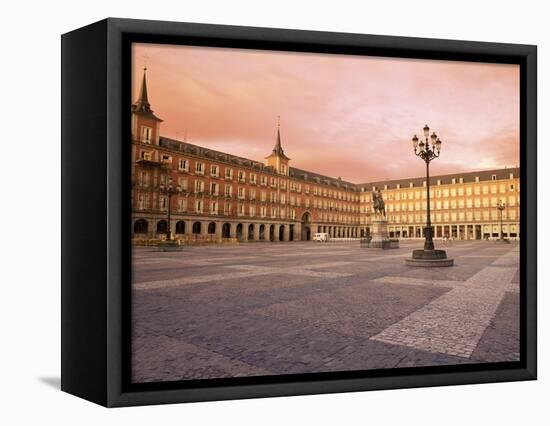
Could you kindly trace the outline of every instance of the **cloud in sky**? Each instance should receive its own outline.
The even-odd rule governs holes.
[[[515,65],[405,59],[182,46],[135,44],[133,48],[133,99],[137,98],[144,60],[147,56],[149,99],[156,114],[163,119],[161,135],[183,140],[184,135],[193,143],[260,161],[270,153],[275,141],[277,115],[281,116],[282,145],[293,166],[359,183],[374,180],[422,176],[425,166],[412,152],[411,137],[427,123],[443,140],[442,156],[433,163],[432,173],[439,174],[519,165],[519,67]]]

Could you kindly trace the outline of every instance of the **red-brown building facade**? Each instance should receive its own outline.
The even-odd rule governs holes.
[[[280,129],[277,128],[275,145],[263,163],[161,136],[160,127],[162,120],[155,115],[148,101],[146,78],[144,73],[139,98],[132,106],[132,195],[133,237],[137,239],[163,238],[166,234],[168,222],[168,205],[170,201],[170,230],[173,237],[183,240],[220,240],[224,238],[236,238],[240,240],[277,241],[310,240],[314,232],[326,232],[335,237],[360,237],[359,210],[359,190],[351,183],[291,167],[282,147]]]
[[[310,240],[315,232],[325,232],[334,238],[360,237],[368,232],[371,208],[371,192],[374,187],[381,188],[387,205],[389,229],[393,237],[422,238],[426,217],[425,180],[421,178],[383,182],[356,184],[290,166],[291,161],[282,148],[280,130],[278,126],[273,151],[261,162],[160,136],[161,119],[155,116],[148,99],[145,71],[138,99],[132,106],[132,234],[135,242],[165,238],[169,230],[173,238],[184,241],[221,241],[226,238],[244,241],[287,241]],[[436,237],[454,237],[468,239],[492,238],[500,234],[499,212],[496,208],[497,201],[507,201],[502,232],[513,239],[519,237],[519,168],[432,177],[432,221],[437,227]]]

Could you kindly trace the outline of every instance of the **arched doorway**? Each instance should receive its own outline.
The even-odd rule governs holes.
[[[281,225],[279,229],[279,241],[284,241],[284,225]]]
[[[274,237],[275,229],[274,225],[270,225],[269,230],[269,241],[272,242],[274,241]]]
[[[192,233],[195,234],[200,234],[201,232],[201,223],[197,221],[198,222],[194,222],[192,228]]]
[[[167,221],[165,220],[161,220],[157,222],[157,230],[156,228],[157,234],[162,234],[167,232]]]
[[[222,227],[222,238],[230,238],[230,224],[228,223],[224,223]]]
[[[185,222],[183,221],[178,221],[176,224],[175,234],[185,234]]]
[[[251,223],[248,227],[248,239],[249,241],[254,239],[254,225],[252,224]]]
[[[148,230],[148,223],[145,219],[140,219],[134,222],[134,233],[137,234],[147,234]]]
[[[239,223],[236,228],[236,236],[239,241],[243,239],[243,225]]]
[[[309,212],[305,212],[302,216],[301,223],[301,240],[303,241],[307,241],[311,240],[311,215]]]
[[[214,222],[210,222],[208,226],[208,234],[215,234],[216,232],[216,224]]]
[[[259,230],[259,238],[261,241],[265,240],[265,225],[261,224]]]

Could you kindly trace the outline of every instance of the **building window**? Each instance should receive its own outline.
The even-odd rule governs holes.
[[[229,180],[232,180],[233,176],[233,170],[230,168],[226,168],[225,171],[225,178]]]
[[[240,199],[244,199],[245,197],[245,188],[243,187],[239,187],[238,190],[238,198]]]
[[[144,160],[150,160],[151,158],[151,153],[146,151],[141,151],[141,159]]]
[[[230,197],[232,196],[232,185],[225,185],[225,196],[229,198]]]
[[[211,168],[210,173],[212,177],[219,177],[219,167],[216,165],[211,165]]]
[[[148,144],[152,143],[151,142],[152,134],[152,128],[145,126],[141,126],[141,142]]]
[[[204,163],[200,162],[196,162],[195,165],[195,173],[198,174],[202,175],[204,174],[204,170],[205,168]]]
[[[210,213],[216,215],[218,214],[218,203],[214,201],[210,203]]]
[[[195,180],[195,193],[200,193],[204,192],[204,181],[199,180]]]
[[[260,184],[263,186],[267,186],[267,177],[262,175],[260,179]]]
[[[452,178],[452,184],[456,184],[456,179],[454,178]]]
[[[478,183],[479,183],[479,176],[475,176],[475,182]]]
[[[148,185],[149,178],[149,174],[146,172],[141,172],[139,175],[139,186],[143,187],[147,187]]]
[[[189,161],[186,159],[181,159],[180,158],[178,167],[180,171],[189,171]]]
[[[513,179],[514,178],[514,174],[512,173],[510,173],[509,176],[510,179]]]
[[[218,196],[219,194],[219,187],[217,183],[211,183],[211,185],[210,189],[211,195]]]
[[[187,178],[179,177],[178,180],[178,184],[180,187],[182,191],[187,191],[188,187],[188,180]]]
[[[491,180],[495,181],[497,178],[497,176],[493,174],[491,177]]]
[[[246,173],[243,171],[239,170],[238,173],[238,178],[239,182],[245,182],[246,177]]]
[[[181,199],[178,199],[178,210],[181,212],[185,212],[187,209],[187,199],[183,198],[179,198]]]
[[[256,184],[256,174],[251,173],[250,176],[250,183],[252,184]]]

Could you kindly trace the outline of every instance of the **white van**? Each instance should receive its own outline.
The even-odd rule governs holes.
[[[313,239],[315,241],[326,242],[329,240],[329,236],[328,233],[315,233]]]

